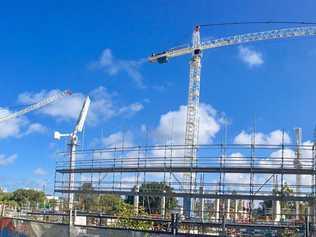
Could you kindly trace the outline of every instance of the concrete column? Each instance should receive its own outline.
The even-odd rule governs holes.
[[[235,202],[235,210],[234,213],[235,211],[234,216],[235,221],[239,220],[238,219],[238,210],[239,200],[236,199]]]
[[[243,213],[242,215],[243,219],[248,219],[249,217],[248,209],[250,208],[248,208],[249,206],[246,200],[242,200],[242,213]]]
[[[274,220],[275,222],[279,222],[281,219],[281,207],[280,202],[281,201],[277,200],[275,201],[275,205],[273,209],[275,210],[273,210],[274,216]]]
[[[134,211],[137,215],[139,211],[139,196],[140,195],[136,194],[134,196],[134,201],[133,205],[134,207]],[[139,185],[136,185],[135,188],[135,192],[137,192],[138,194],[139,190]]]
[[[4,216],[5,210],[5,205],[3,203],[1,206],[0,204],[1,208],[1,216]]]
[[[200,217],[203,222],[204,218],[204,198],[200,198],[200,210],[199,214],[200,212]],[[204,189],[202,185],[199,189],[199,193],[202,194],[204,194]]]
[[[161,217],[164,218],[165,218],[166,206],[166,194],[165,196],[166,192],[165,189],[163,192],[164,194],[161,199],[161,207],[160,205],[161,209]]]
[[[273,200],[272,203],[272,217],[275,222],[277,222],[281,220],[281,208],[280,201],[278,200]],[[277,192],[279,188],[278,187],[278,175],[274,175],[273,178],[273,186],[274,192]]]
[[[216,221],[219,221],[220,217],[220,214],[219,216],[220,213],[219,214],[220,209],[220,200],[219,199],[215,199],[216,214],[215,217],[216,217]]]
[[[240,200],[240,206],[241,208],[239,210],[239,217],[242,219],[244,216],[244,201],[242,200]]]
[[[298,201],[294,204],[296,204],[296,210],[295,208],[296,214],[296,220],[299,220],[300,218],[300,202]]]
[[[227,199],[227,203],[226,214],[226,220],[230,220],[230,199]]]

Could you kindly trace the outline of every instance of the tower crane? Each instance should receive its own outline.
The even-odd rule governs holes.
[[[57,131],[54,132],[54,139],[59,140],[63,137],[69,137],[70,141],[70,152],[69,150],[70,159],[69,163],[70,165],[70,169],[71,169],[75,168],[76,152],[76,148],[78,144],[78,133],[82,132],[89,108],[91,102],[89,97],[87,96],[85,99],[73,132],[69,133],[61,133]],[[69,203],[69,235],[70,237],[75,236],[72,228],[73,224],[73,209],[74,195],[73,193],[69,193],[68,199]],[[69,175],[69,190],[73,190],[75,181],[75,176],[73,172],[72,171]]]
[[[192,37],[192,44],[187,46],[177,47],[161,52],[153,54],[147,59],[153,63],[166,63],[171,58],[177,57],[189,54],[193,55],[192,56],[190,61],[189,82],[188,99],[185,132],[185,139],[184,143],[186,147],[184,157],[184,162],[188,165],[193,163],[196,159],[196,146],[198,143],[199,117],[200,80],[201,68],[202,51],[209,49],[241,44],[258,41],[278,39],[312,36],[316,36],[316,27],[312,26],[303,27],[287,28],[273,30],[260,32],[242,34],[205,41],[201,41],[200,36],[200,26],[195,26]],[[185,215],[190,215],[191,204],[190,197],[188,200],[184,199],[184,209]],[[184,177],[186,182],[190,184],[189,190],[192,191],[194,175],[190,174],[185,174]]]
[[[66,90],[52,96],[42,100],[23,109],[19,111],[15,112],[12,113],[2,117],[0,117],[0,123],[3,122],[10,120],[28,113],[41,108],[50,104],[66,96],[70,96],[72,94],[70,91]]]

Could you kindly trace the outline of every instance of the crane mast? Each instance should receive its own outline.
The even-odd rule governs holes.
[[[70,141],[69,146],[69,166],[70,170],[75,168],[76,156],[76,148],[78,145],[78,133],[82,132],[88,113],[91,101],[88,95],[85,99],[76,124],[74,129],[72,133],[61,133],[57,131],[54,132],[54,139],[59,140],[63,137],[69,137]],[[68,193],[68,199],[69,205],[68,203],[69,213],[69,235],[70,237],[77,236],[76,234],[75,236],[75,231],[73,229],[73,221],[74,221],[73,217],[74,197],[74,193]],[[71,172],[70,174],[69,172],[69,181],[68,186],[69,190],[73,190],[75,186],[75,173]]]
[[[200,36],[199,27],[196,27],[193,33],[192,41],[194,50],[193,51],[192,58],[190,62],[190,67],[189,86],[188,97],[187,112],[185,134],[185,144],[188,149],[185,156],[191,160],[195,158],[194,150],[194,146],[197,145],[198,139],[199,117],[199,106],[200,84],[201,62],[201,56],[202,58],[201,52],[200,45],[201,47],[200,40]]]
[[[185,135],[185,147],[184,162],[186,166],[191,166],[196,159],[196,145],[198,144],[199,116],[199,108],[200,86],[201,60],[202,55],[201,52],[200,27],[196,26],[193,33],[192,40],[192,46],[193,50],[192,57],[190,63],[189,89],[188,94],[188,99],[186,120]],[[195,176],[191,173],[185,173],[184,178],[186,189],[192,191],[194,184]],[[184,211],[185,216],[190,216],[191,208],[192,204],[190,198],[184,198]]]

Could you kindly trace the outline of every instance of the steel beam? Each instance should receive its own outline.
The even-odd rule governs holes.
[[[61,173],[108,173],[131,172],[157,172],[161,173],[165,172],[180,173],[186,172],[201,173],[217,173],[221,172],[228,173],[245,173],[268,174],[280,174],[281,172],[284,174],[296,174],[313,175],[314,173],[313,169],[307,169],[285,168],[275,168],[255,167],[251,168],[250,166],[248,167],[183,167],[160,167],[156,166],[154,167],[104,167],[74,168],[76,169],[62,168],[56,169],[56,172]]]

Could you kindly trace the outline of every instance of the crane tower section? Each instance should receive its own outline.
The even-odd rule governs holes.
[[[200,86],[201,60],[202,55],[201,52],[200,31],[198,25],[193,32],[192,43],[193,52],[191,61],[190,62],[190,67],[189,86],[188,97],[187,112],[185,132],[185,144],[187,148],[185,156],[186,160],[185,162],[192,162],[196,158],[196,154],[195,147],[198,143],[199,123],[199,108]]]

